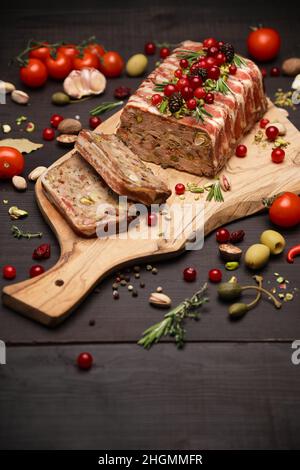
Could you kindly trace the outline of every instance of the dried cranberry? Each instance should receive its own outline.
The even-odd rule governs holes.
[[[237,230],[239,231],[235,231],[230,234],[230,239],[228,240],[232,243],[237,243],[243,241],[245,234],[246,233],[242,230]]]
[[[46,259],[50,258],[51,252],[50,244],[45,244],[42,244],[33,251],[32,258],[35,259]]]
[[[131,89],[127,87],[123,86],[118,86],[114,91],[114,97],[118,99],[124,99],[131,95]]]

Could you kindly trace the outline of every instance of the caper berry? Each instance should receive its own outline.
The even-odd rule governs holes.
[[[52,103],[56,105],[62,106],[70,103],[70,97],[66,94],[62,92],[57,92],[52,95]]]
[[[270,255],[270,248],[267,246],[263,244],[255,244],[251,246],[250,246],[246,252],[245,257],[245,263],[247,267],[254,270],[259,269],[266,265],[269,259]]]
[[[279,232],[272,230],[266,230],[261,234],[260,238],[260,242],[268,247],[269,247],[271,254],[276,255],[280,254],[284,250],[286,243],[284,238]]]
[[[234,282],[227,282],[225,283],[221,283],[218,287],[218,294],[221,299],[229,301],[233,300],[237,298],[241,295],[242,289],[242,288],[238,283]]]
[[[228,311],[231,318],[238,318],[246,314],[248,311],[249,310],[247,304],[243,303],[234,303],[229,307]]]

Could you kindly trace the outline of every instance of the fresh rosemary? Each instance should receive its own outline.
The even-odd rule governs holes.
[[[230,93],[233,94],[233,92],[226,82],[224,78],[222,77],[220,77],[217,81],[215,91],[219,92],[226,95],[226,94]]]
[[[210,185],[205,186],[205,190],[209,191],[208,192],[206,200],[209,201],[213,200],[217,202],[223,202],[224,200],[219,180],[216,181],[216,182]]]
[[[213,117],[204,107],[203,105],[198,105],[192,114],[194,118],[196,118],[197,121],[201,121],[204,122],[206,116],[210,117],[211,118]]]
[[[33,233],[29,232],[25,232],[18,228],[18,227],[14,225],[11,227],[11,231],[14,237],[19,239],[22,238],[30,239],[33,238],[41,238],[43,234],[42,232]]]
[[[193,51],[183,49],[178,51],[177,56],[180,59],[185,59],[189,61],[189,63],[194,61],[198,59],[200,56],[204,56],[205,54],[204,50],[197,51]]]
[[[118,102],[104,102],[100,105],[96,107],[90,111],[90,115],[95,116],[103,113],[106,111],[108,111],[113,109],[116,107],[120,106],[125,102],[121,101],[116,101]]]
[[[233,62],[236,67],[247,67],[247,63],[245,61],[240,55],[236,54],[234,54]]]
[[[182,302],[176,307],[166,314],[161,322],[155,324],[143,332],[141,339],[137,343],[146,349],[150,349],[152,345],[158,343],[162,336],[167,336],[174,337],[177,348],[182,348],[184,344],[186,331],[183,326],[183,323],[186,318],[191,318],[197,320],[199,319],[199,313],[197,309],[209,300],[207,296],[207,284],[203,284],[205,285],[189,299],[187,299]]]

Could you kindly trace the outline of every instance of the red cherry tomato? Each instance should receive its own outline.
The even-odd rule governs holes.
[[[54,140],[55,136],[55,131],[51,128],[45,128],[42,135],[44,140],[49,141],[50,141]]]
[[[220,269],[211,269],[208,274],[209,279],[211,282],[216,283],[220,282],[222,279],[222,273]]]
[[[10,265],[5,265],[2,270],[3,276],[4,279],[11,280],[15,278],[16,276],[16,269],[15,267]]]
[[[280,163],[284,160],[285,156],[285,151],[281,148],[276,148],[275,150],[274,148],[271,154],[272,161],[275,163]]]
[[[180,183],[179,183],[177,184],[176,184],[175,188],[175,192],[177,195],[181,195],[185,193],[185,189],[186,189],[184,184]]]
[[[23,171],[25,162],[22,154],[16,149],[12,147],[2,146],[4,147],[0,147],[0,179],[7,179],[11,178],[16,175],[20,175]]]
[[[41,275],[45,270],[43,266],[39,265],[33,265],[30,269],[29,274],[31,279],[32,278]]]
[[[98,116],[91,116],[89,119],[89,125],[91,129],[94,129],[100,125],[102,121]]]
[[[221,228],[217,230],[216,235],[216,241],[219,243],[225,243],[229,241],[230,237],[230,232],[225,228]]]
[[[118,52],[113,51],[109,51],[105,53],[101,59],[100,70],[105,76],[110,78],[119,77],[121,74],[123,70],[124,66],[124,61],[123,59]]]
[[[50,50],[46,43],[45,43],[42,45],[34,49],[29,52],[29,57],[38,59],[44,62],[50,55]]]
[[[259,61],[269,61],[273,59],[278,55],[280,48],[281,39],[279,33],[275,29],[269,28],[259,28],[256,30],[251,32],[248,36],[247,42],[249,54],[255,59]]]
[[[93,44],[89,44],[84,50],[86,52],[90,52],[97,60],[97,67],[95,68],[100,69],[101,57],[103,57],[105,53],[105,49],[102,46],[102,45],[95,43],[91,43]]]
[[[246,146],[241,144],[236,147],[236,153],[235,151],[236,156],[242,158],[246,156],[247,154],[247,148]]]
[[[270,219],[274,224],[284,228],[292,227],[300,223],[300,198],[295,194],[290,192],[286,192],[275,199],[269,210],[269,215]]]
[[[86,370],[90,369],[93,363],[93,358],[91,354],[87,352],[83,352],[79,354],[77,358],[77,365],[80,369],[85,370]]]
[[[62,53],[68,57],[72,60],[79,55],[79,51],[76,46],[71,44],[66,44],[68,45],[63,45],[58,48],[57,51]]]
[[[184,269],[183,273],[183,277],[186,282],[191,282],[195,281],[197,276],[197,272],[195,268],[192,267],[188,267]]]
[[[50,77],[54,79],[61,80],[65,78],[70,72],[72,68],[72,64],[71,59],[61,52],[57,52],[56,56],[55,58],[51,57],[50,57],[46,60],[46,64],[49,74]]]
[[[55,114],[53,115],[52,115],[50,119],[50,123],[53,128],[57,128],[60,122],[64,120],[64,117],[60,115],[56,114]]]
[[[45,84],[48,77],[48,73],[47,69],[45,65],[41,60],[33,58],[29,58],[28,62],[26,66],[20,68],[20,78],[23,83],[29,87],[36,88],[40,87]]]

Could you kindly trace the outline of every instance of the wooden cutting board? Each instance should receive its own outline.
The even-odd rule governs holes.
[[[149,240],[143,237],[143,233],[150,228],[145,225],[138,238],[130,239],[97,239],[84,239],[75,234],[44,194],[39,180],[36,184],[36,196],[41,212],[52,228],[60,244],[61,254],[57,263],[41,276],[4,287],[3,292],[3,303],[22,314],[50,327],[57,325],[73,311],[100,280],[110,272],[129,263],[150,260],[160,256],[173,255],[184,251],[187,240],[192,239],[196,221],[201,221],[201,202],[205,201],[207,192],[196,203],[194,194],[187,192],[184,200],[173,194],[167,204],[175,202],[182,205],[191,202],[200,209],[190,213],[182,226],[175,227],[169,239],[158,233],[158,227],[151,227],[153,237]],[[285,124],[287,131],[285,138],[290,144],[287,149],[285,161],[281,164],[273,164],[270,158],[272,144],[264,146],[254,143],[254,136],[258,129],[258,124],[242,141],[248,148],[247,158],[232,157],[223,172],[231,179],[232,189],[224,194],[225,201],[221,203],[212,201],[206,203],[202,224],[205,235],[217,228],[233,220],[245,217],[263,209],[262,199],[287,190],[300,194],[300,134],[287,118],[287,113],[270,104],[266,117],[271,121],[279,121]],[[201,178],[171,169],[163,169],[153,164],[149,164],[153,171],[168,182],[171,189],[179,182],[183,183],[194,182],[203,185],[213,181],[206,178]],[[120,111],[99,126],[98,130],[107,133],[113,133],[118,125]],[[59,160],[72,158],[72,150]]]

